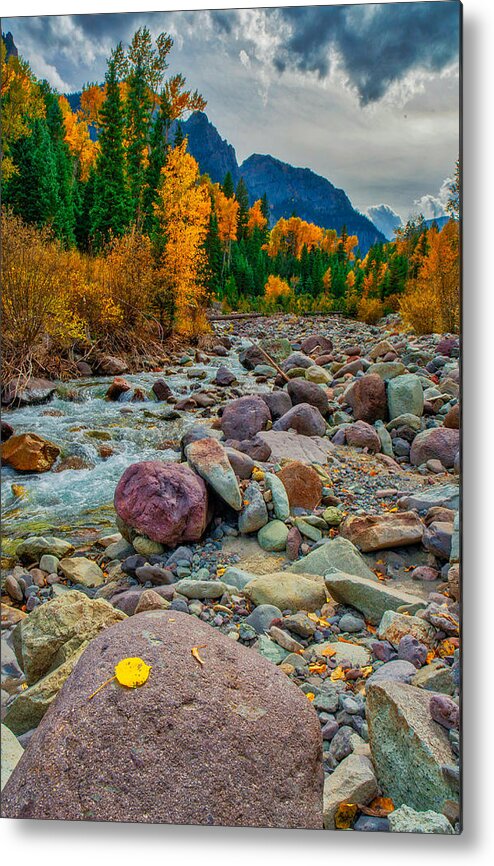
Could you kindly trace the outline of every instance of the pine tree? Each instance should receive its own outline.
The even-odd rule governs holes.
[[[239,205],[238,222],[238,230],[237,234],[239,239],[245,238],[247,231],[247,225],[249,217],[249,197],[247,188],[243,178],[240,178],[236,188],[235,195],[237,201]]]
[[[143,222],[143,194],[146,175],[146,166],[149,128],[152,106],[150,93],[147,84],[144,66],[139,56],[127,79],[128,91],[126,107],[127,171],[133,220],[139,225]]]
[[[225,176],[222,186],[223,194],[228,198],[233,198],[235,193],[234,192],[234,188],[233,179],[230,171],[228,171]]]
[[[67,245],[72,246],[75,242],[74,179],[74,160],[65,139],[65,127],[62,113],[57,96],[51,89],[45,81],[41,86],[46,108],[46,123],[51,142],[56,174],[56,199],[55,212],[53,216],[53,228],[55,235]]]
[[[125,158],[123,138],[124,124],[124,117],[117,72],[118,59],[120,55],[117,48],[109,61],[106,76],[106,97],[100,112],[101,131],[99,138],[100,149],[96,165],[95,176],[94,200],[91,212],[91,234],[96,246],[100,246],[109,239],[110,235],[122,235],[130,223],[130,202],[125,173]]]
[[[153,235],[158,225],[154,207],[158,199],[158,188],[162,169],[165,164],[169,145],[168,139],[171,122],[171,107],[164,89],[160,96],[158,109],[155,117],[150,136],[150,149],[148,165],[146,170],[145,185],[143,195],[144,231],[150,235]]]
[[[208,233],[205,244],[205,248],[208,260],[208,290],[209,294],[214,294],[221,298],[223,289],[222,272],[223,253],[219,237],[217,216],[213,211],[210,216]]]
[[[5,186],[3,193],[3,202],[11,207],[14,213],[22,217],[25,222],[40,226],[53,224],[58,211],[59,203],[57,191],[57,169],[55,156],[46,121],[43,117],[32,121],[29,135],[18,138],[11,147],[11,152],[16,171]]]
[[[181,123],[178,120],[176,127],[174,138],[174,147],[180,147],[183,142],[185,137]]]

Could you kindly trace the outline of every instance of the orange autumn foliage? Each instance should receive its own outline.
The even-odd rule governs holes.
[[[267,220],[262,212],[261,201],[259,198],[248,211],[247,228],[248,235],[251,235],[257,227],[261,231],[267,226]]]
[[[291,293],[290,286],[280,277],[270,274],[265,285],[265,298],[268,300],[275,300],[283,296],[288,297]]]
[[[211,210],[211,201],[207,186],[199,183],[199,164],[186,150],[187,143],[185,139],[181,144],[170,151],[162,171],[162,181],[155,210],[166,241],[161,260],[160,278],[166,291],[173,295],[175,302],[177,332],[188,335],[195,335],[207,329],[205,313],[206,298],[205,281],[207,261],[204,245],[208,230]]]
[[[68,101],[65,96],[59,96],[59,104],[63,115],[65,130],[65,140],[69,147],[71,153],[78,159],[80,166],[80,177],[83,182],[87,181],[92,166],[95,162],[99,150],[99,146],[97,142],[91,140],[89,133],[88,125],[81,111],[73,112]]]
[[[271,230],[269,242],[264,247],[270,257],[274,257],[280,253],[285,253],[293,255],[297,258],[300,259],[304,245],[308,251],[320,245],[324,235],[323,230],[314,224],[305,221],[298,217],[291,217],[288,219],[281,218]]]
[[[416,280],[409,280],[406,291],[400,302],[400,310],[405,324],[414,329],[417,334],[436,332],[458,332],[460,323],[460,270],[459,247],[459,226],[457,221],[449,220],[439,232],[435,227],[427,231],[427,254],[422,259]]]

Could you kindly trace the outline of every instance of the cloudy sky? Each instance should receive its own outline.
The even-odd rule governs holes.
[[[459,148],[459,4],[454,0],[427,2],[225,10],[3,18],[2,30],[12,32],[20,53],[30,62],[34,72],[62,91],[79,91],[85,82],[102,80],[109,51],[119,41],[127,42],[137,27],[147,24],[154,36],[165,29],[175,40],[169,72],[184,72],[192,89],[198,88],[208,102],[206,112],[221,134],[235,146],[239,163],[253,152],[269,153],[294,165],[311,168],[345,190],[355,206],[364,212],[374,207],[392,222],[392,210],[404,218],[421,210],[426,217],[442,215],[447,197],[447,177],[451,177]]]

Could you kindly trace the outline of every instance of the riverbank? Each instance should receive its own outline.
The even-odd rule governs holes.
[[[417,337],[397,333],[394,319],[377,327],[331,318],[258,318],[215,322],[215,339],[207,347],[173,353],[162,369],[129,375],[123,368],[106,377],[90,376],[64,383],[47,402],[10,409],[5,418],[14,433],[7,440],[7,463],[2,486],[6,536],[2,577],[2,639],[6,647],[2,717],[21,748],[27,747],[7,789],[7,814],[16,814],[22,803],[21,785],[39,767],[41,735],[57,743],[56,723],[74,710],[74,677],[91,693],[85,656],[95,652],[97,633],[116,635],[122,627],[119,617],[129,617],[128,656],[158,614],[171,622],[176,611],[180,627],[174,654],[167,658],[167,689],[189,675],[202,696],[197,673],[210,664],[216,686],[248,657],[251,673],[279,685],[296,718],[306,720],[289,744],[270,755],[270,762],[285,762],[285,777],[305,759],[312,773],[298,781],[299,812],[288,810],[285,826],[353,827],[356,830],[411,830],[420,824],[427,832],[456,832],[459,825],[458,738],[459,654],[458,471],[459,471],[459,370],[457,337]],[[8,453],[13,438],[33,433],[55,447],[51,469],[17,472]],[[256,818],[253,778],[246,773],[251,815],[240,809],[235,820],[217,800],[215,822],[280,826],[261,803]],[[192,656],[186,615],[214,631],[199,662]],[[228,746],[238,715],[225,720],[212,744],[238,765]],[[102,613],[97,632],[73,629],[82,610]],[[63,817],[48,790],[29,814]],[[81,749],[107,766],[98,744],[85,739],[85,719],[81,717]],[[250,734],[267,761],[266,729],[256,717]],[[282,802],[292,801],[274,770],[277,782],[269,797],[280,812]],[[201,720],[210,719],[214,704],[211,682],[201,698]],[[185,735],[185,722],[176,707],[166,705],[180,742]],[[137,691],[142,701],[137,720],[129,720],[131,741],[139,727],[147,685]],[[145,460],[145,469],[130,493],[130,467]],[[52,650],[30,670],[28,658],[37,659],[40,638]],[[284,375],[261,358],[249,338],[263,346]],[[50,751],[51,771],[64,759],[60,742]],[[244,651],[230,663],[223,642]],[[184,673],[176,659],[179,644],[189,666]],[[269,693],[259,699],[263,711],[271,719]],[[192,771],[193,785],[209,772],[203,766]],[[202,822],[201,813],[182,812],[182,820]],[[168,467],[184,465],[172,487]],[[121,821],[134,809],[127,797],[122,806]],[[54,651],[53,621],[63,625]],[[113,684],[97,712],[106,714]],[[156,497],[152,472],[158,471],[160,496]],[[118,769],[119,784],[125,787],[125,768]],[[151,523],[141,522],[151,502]],[[241,703],[252,708],[252,694]]]

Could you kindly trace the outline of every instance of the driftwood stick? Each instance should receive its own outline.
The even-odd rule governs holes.
[[[254,347],[266,358],[269,363],[282,377],[286,382],[290,381],[289,377],[286,374],[281,368],[262,347],[258,344],[250,337],[248,338]]]

